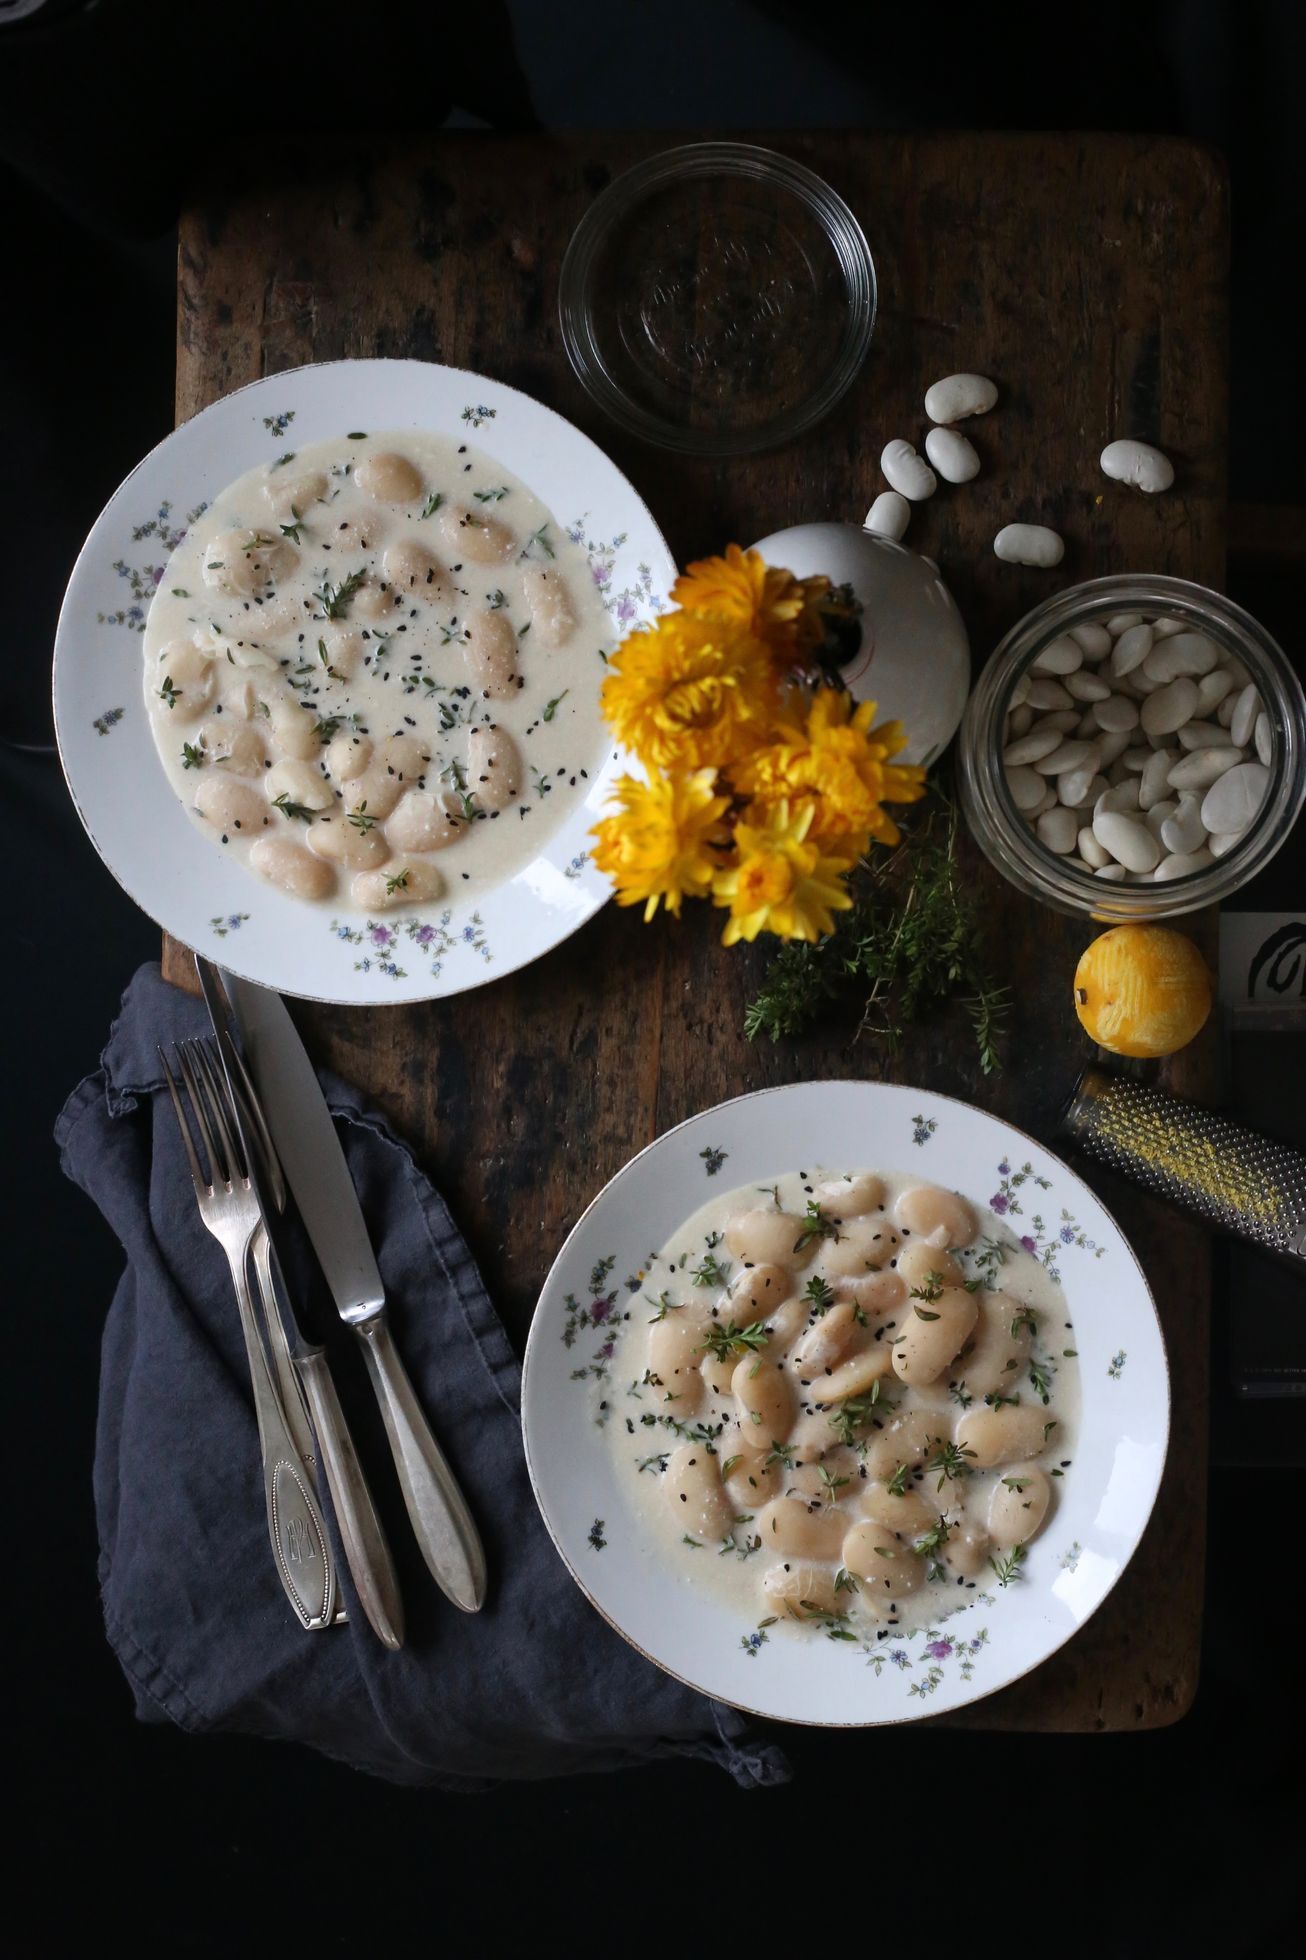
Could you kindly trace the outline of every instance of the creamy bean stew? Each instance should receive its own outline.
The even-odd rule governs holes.
[[[872,1645],[898,1627],[932,1622],[1021,1577],[1028,1547],[1045,1525],[1070,1462],[1079,1395],[1074,1333],[1060,1288],[993,1215],[953,1192],[898,1173],[790,1172],[767,1186],[723,1193],[694,1214],[653,1260],[628,1311],[613,1363],[610,1430],[642,1524],[676,1564],[682,1581],[728,1597],[758,1625],[786,1624]]]
[[[146,700],[159,753],[174,791],[213,840],[264,879],[301,899],[372,912],[435,898],[448,889],[475,895],[526,865],[585,791],[605,752],[598,688],[613,629],[582,552],[533,493],[488,455],[440,435],[401,431],[321,441],[245,474],[221,493],[173,554],[151,606],[144,638]]]

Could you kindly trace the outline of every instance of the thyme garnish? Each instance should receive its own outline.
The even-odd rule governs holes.
[[[823,1214],[817,1201],[813,1199],[808,1202],[803,1220],[802,1228],[793,1248],[794,1253],[801,1251],[813,1240],[828,1238],[837,1240],[840,1235],[834,1222]]]
[[[554,718],[557,708],[569,693],[570,689],[564,689],[562,693],[548,702],[542,712],[542,720],[546,723],[551,723]]]
[[[365,798],[356,809],[347,813],[347,821],[362,834],[367,834],[376,824],[377,818],[367,813],[367,803]]]
[[[944,1289],[943,1275],[934,1269],[926,1274],[921,1286],[910,1289],[910,1298],[931,1303],[939,1299]]]
[[[999,1586],[1004,1588],[1021,1576],[1021,1570],[1026,1554],[1026,1547],[1021,1543],[1012,1548],[1007,1557],[1000,1560],[991,1556],[989,1562],[996,1575]]]
[[[406,869],[393,876],[386,876],[386,896],[392,896],[398,891],[408,889],[410,872]]]
[[[695,1285],[700,1287],[726,1285],[730,1262],[723,1264],[713,1251],[709,1249],[696,1267],[691,1268],[691,1277]]]
[[[976,1452],[968,1446],[962,1446],[949,1441],[941,1441],[936,1455],[925,1464],[926,1472],[939,1471],[939,1476],[936,1488],[941,1491],[948,1480],[958,1480],[969,1473],[970,1465],[965,1459],[974,1459]]]
[[[307,824],[315,820],[315,813],[306,806],[291,800],[287,791],[272,799],[273,806],[289,819],[301,821]]]
[[[327,619],[336,619],[343,616],[350,600],[364,581],[365,574],[361,570],[350,574],[334,586],[325,580],[322,588],[315,590],[312,596],[317,599],[322,609],[320,616]]]
[[[204,740],[202,736],[196,744],[183,743],[181,755],[183,769],[187,770],[201,767],[206,759],[206,753]]]
[[[420,518],[424,519],[430,517],[442,506],[444,499],[442,493],[433,492],[426,500],[419,514]]]
[[[834,931],[817,941],[788,943],[770,960],[762,989],[745,1012],[745,1032],[751,1040],[765,1034],[774,1042],[800,1033],[839,1005],[861,1004],[856,1036],[876,1035],[895,1053],[905,1028],[927,1009],[959,996],[972,1025],[981,1070],[987,1075],[999,1066],[996,1044],[1000,1022],[1009,1004],[1009,989],[996,985],[985,963],[979,895],[963,876],[957,855],[959,815],[950,798],[937,790],[920,818],[905,829],[902,843],[890,854],[864,859],[852,879],[853,908],[838,915]]]
[[[176,700],[182,697],[184,691],[175,687],[171,677],[165,675],[162,685],[158,691],[159,696],[171,710],[175,708]]]
[[[765,1323],[759,1320],[741,1327],[731,1319],[722,1326],[715,1326],[707,1330],[704,1341],[694,1352],[701,1353],[710,1351],[718,1360],[726,1360],[731,1354],[758,1351],[768,1343],[770,1336]]]

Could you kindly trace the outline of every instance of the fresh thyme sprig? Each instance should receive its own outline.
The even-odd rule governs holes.
[[[949,1441],[942,1441],[935,1455],[924,1466],[928,1472],[939,1471],[939,1476],[936,1488],[941,1491],[948,1480],[957,1480],[969,1474],[971,1465],[966,1459],[973,1459],[977,1453],[968,1446],[962,1446]]]
[[[342,617],[351,599],[363,582],[365,574],[361,570],[350,574],[334,586],[325,580],[322,588],[314,591],[313,597],[318,600],[323,618],[334,619]]]
[[[813,1275],[806,1284],[803,1297],[819,1315],[823,1315],[834,1303],[834,1292],[829,1282],[819,1275]]]
[[[814,1240],[828,1238],[837,1240],[840,1236],[834,1221],[825,1216],[816,1200],[812,1199],[808,1202],[799,1235],[792,1249],[796,1254]]]
[[[315,820],[315,813],[305,805],[292,801],[287,791],[272,799],[274,807],[278,809],[289,819],[297,820],[309,824]]]
[[[776,1042],[802,1032],[831,1010],[861,1002],[857,1036],[878,1035],[892,1054],[898,1048],[904,1028],[929,1008],[960,997],[971,1022],[982,1073],[998,1068],[997,1039],[1010,991],[996,984],[985,960],[979,898],[964,878],[958,860],[959,814],[947,794],[936,790],[917,819],[906,824],[902,843],[891,853],[866,859],[852,877],[853,908],[839,915],[834,932],[814,943],[790,942],[770,960],[762,989],[745,1012],[745,1032],[751,1040],[762,1034]]]
[[[991,1557],[989,1562],[997,1578],[998,1585],[1004,1589],[1015,1580],[1022,1576],[1021,1570],[1026,1554],[1026,1547],[1021,1543],[1012,1548],[1008,1555],[1002,1559]]]
[[[700,1353],[709,1351],[719,1360],[727,1359],[732,1354],[759,1350],[768,1344],[770,1336],[765,1323],[759,1320],[742,1327],[731,1320],[722,1325],[713,1326],[707,1330],[704,1341],[694,1351]]]
[[[722,1262],[713,1250],[708,1250],[697,1266],[691,1268],[691,1277],[695,1285],[701,1287],[726,1285],[730,1267],[729,1262]]]

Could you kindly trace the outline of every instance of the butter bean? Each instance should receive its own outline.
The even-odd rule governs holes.
[[[1152,874],[1153,882],[1165,882],[1189,875],[1204,868],[1215,860],[1211,849],[1204,846],[1192,854],[1173,854],[1164,858]]]
[[[1119,679],[1128,676],[1141,666],[1150,652],[1153,642],[1153,629],[1140,619],[1120,633],[1110,657],[1109,666],[1110,672]]]
[[[826,1273],[831,1279],[859,1275],[885,1266],[898,1250],[900,1235],[893,1225],[876,1213],[860,1218],[855,1218],[843,1229],[837,1239],[823,1241],[822,1256]]]
[[[1143,767],[1139,781],[1139,807],[1146,812],[1164,797],[1169,781],[1170,770],[1174,766],[1166,750],[1150,752]]]
[[[654,1386],[663,1411],[681,1420],[697,1412],[702,1403],[705,1385],[700,1369],[707,1322],[706,1310],[698,1303],[688,1303],[669,1313],[650,1328],[646,1353],[648,1369],[656,1379]]]
[[[1241,763],[1244,757],[1240,748],[1225,746],[1197,750],[1171,761],[1168,780],[1171,788],[1177,790],[1195,790],[1209,788],[1224,774]]]
[[[1051,1422],[1041,1404],[1023,1403],[999,1408],[979,1407],[969,1409],[957,1423],[956,1440],[959,1447],[974,1452],[972,1462],[975,1469],[993,1468],[1003,1464],[1024,1461],[1040,1455],[1047,1446],[1044,1429]],[[1048,1436],[1056,1436],[1056,1426],[1053,1422]]]
[[[1107,629],[1113,636],[1117,637],[1143,623],[1143,614],[1136,612],[1127,612],[1110,616],[1106,621]]]
[[[925,1579],[925,1562],[903,1541],[881,1524],[869,1523],[855,1524],[843,1539],[840,1556],[843,1567],[860,1582],[864,1604],[873,1612],[919,1590]]]
[[[797,1498],[779,1496],[766,1504],[757,1514],[753,1530],[761,1537],[764,1550],[786,1558],[833,1560],[839,1558],[847,1526],[847,1518],[839,1509],[821,1504],[812,1505]]]
[[[1104,658],[1111,652],[1113,641],[1105,626],[1091,622],[1069,628],[1070,636],[1081,646],[1086,661],[1095,662]]]
[[[720,1479],[720,1459],[699,1442],[682,1445],[670,1455],[662,1481],[663,1489],[684,1532],[712,1543],[719,1542],[729,1534],[733,1515]]]
[[[853,1300],[870,1320],[879,1320],[894,1312],[906,1298],[907,1284],[900,1275],[903,1255],[899,1255],[899,1270],[883,1270],[836,1278],[833,1282],[836,1298]]]
[[[898,1415],[882,1431],[874,1432],[867,1438],[864,1462],[870,1478],[889,1483],[901,1467],[914,1468],[927,1457],[934,1454],[942,1441],[949,1440],[950,1419],[943,1414],[914,1407]]]
[[[988,412],[996,403],[998,391],[992,381],[982,376],[969,373],[959,373],[944,378],[929,386],[925,396],[925,411],[931,422],[950,423]]]
[[[1019,1301],[1001,1292],[986,1291],[976,1296],[977,1318],[973,1332],[957,1357],[949,1378],[964,1383],[974,1400],[999,1392],[1009,1394],[1025,1375],[1031,1343],[1030,1322]]]
[[[1156,841],[1142,823],[1121,812],[1105,810],[1095,816],[1092,827],[1095,837],[1117,862],[1127,869],[1142,872],[1150,871],[1158,863],[1161,853]]]
[[[1038,676],[1031,673],[1028,678],[1027,702],[1037,710],[1052,711],[1071,709],[1074,705],[1073,699],[1060,681],[1047,676]]]
[[[787,1268],[778,1264],[764,1262],[745,1267],[732,1278],[728,1290],[729,1315],[737,1321],[766,1319],[787,1300],[793,1288],[793,1275]]]
[[[1238,694],[1229,726],[1229,731],[1233,744],[1238,747],[1246,747],[1252,736],[1257,715],[1263,710],[1259,693],[1254,684],[1248,684]]]
[[[1098,869],[1111,863],[1108,852],[1098,842],[1090,826],[1085,826],[1078,831],[1077,842],[1079,855],[1091,869]]]
[[[946,1250],[921,1238],[914,1239],[902,1249],[897,1259],[896,1272],[907,1288],[919,1287],[934,1273],[946,1286],[961,1286],[965,1276],[962,1268]]]
[[[1105,700],[1094,703],[1091,711],[1098,724],[1104,731],[1112,733],[1129,731],[1136,727],[1139,721],[1139,710],[1137,704],[1123,694],[1114,693]]]
[[[1006,782],[1017,808],[1028,812],[1034,805],[1041,803],[1045,787],[1043,779],[1031,768],[1023,766],[1006,769]]]
[[[861,1485],[852,1506],[861,1519],[885,1527],[896,1535],[902,1535],[908,1542],[931,1529],[937,1521],[938,1514],[934,1507],[919,1490],[910,1487],[899,1492],[882,1483],[870,1482]]]
[[[1260,762],[1268,768],[1272,764],[1274,750],[1272,729],[1268,715],[1262,712],[1257,715],[1254,728],[1254,742],[1257,756]]]
[[[889,490],[876,497],[864,520],[864,528],[877,535],[899,542],[906,533],[910,519],[910,502],[895,490]]]
[[[770,1205],[755,1207],[736,1215],[727,1222],[724,1235],[727,1248],[735,1257],[755,1265],[771,1265],[796,1270],[810,1263],[815,1251],[815,1242],[810,1238],[800,1245],[804,1237],[804,1223],[799,1217]]]
[[[1003,761],[1008,768],[1033,763],[1062,746],[1062,733],[1057,727],[1050,727],[1044,722],[1009,744],[1003,753]]]
[[[218,773],[203,772],[194,794],[194,809],[228,840],[232,834],[238,833],[249,839],[282,822],[278,813],[271,809],[260,788]],[[315,822],[310,828],[319,828]]]
[[[1046,776],[1060,776],[1077,769],[1090,759],[1096,763],[1096,752],[1092,743],[1074,739],[1061,740],[1055,749],[1033,761],[1031,765],[1037,773]]]
[[[1182,676],[1156,690],[1142,705],[1140,717],[1144,731],[1150,735],[1173,732],[1192,717],[1196,708],[1197,692],[1195,682],[1187,676]]]
[[[1206,832],[1201,817],[1202,799],[1194,792],[1188,792],[1180,798],[1176,813],[1161,824],[1161,841],[1168,853],[1186,855],[1198,850],[1206,841]]]
[[[262,878],[297,897],[313,901],[323,900],[335,890],[336,875],[332,867],[313,855],[298,842],[273,834],[260,837],[250,851],[249,864]]]
[[[1211,835],[1208,847],[1213,859],[1221,859],[1242,842],[1246,834],[1246,830],[1233,833]]]
[[[1136,488],[1146,494],[1154,494],[1170,489],[1174,479],[1173,465],[1162,452],[1148,444],[1132,439],[1117,439],[1107,445],[1101,453],[1100,468],[1110,478]]]
[[[1110,697],[1111,689],[1098,675],[1082,671],[1067,674],[1064,681],[1067,690],[1074,699],[1086,702],[1104,701]]]
[[[1058,855],[1068,855],[1075,847],[1078,831],[1077,818],[1070,808],[1054,807],[1039,817],[1036,825],[1037,835],[1046,848]]]
[[[847,1598],[836,1591],[836,1573],[828,1567],[808,1562],[789,1562],[771,1566],[763,1576],[762,1590],[769,1609],[778,1615],[802,1622],[810,1622],[816,1615],[842,1612]]]
[[[891,487],[910,502],[922,501],[933,495],[937,487],[937,479],[934,472],[918,454],[913,445],[902,439],[895,439],[887,444],[882,451],[880,461],[882,472]]]
[[[1218,723],[1194,719],[1176,730],[1179,747],[1187,751],[1214,745],[1219,746],[1225,742],[1226,732]]]
[[[1083,650],[1075,640],[1068,636],[1058,636],[1046,644],[1033,659],[1030,666],[1033,672],[1063,678],[1074,673],[1082,666],[1084,657]]]
[[[865,1215],[881,1205],[884,1198],[884,1182],[873,1174],[827,1180],[817,1185],[814,1192],[814,1199],[824,1216],[838,1220]]]
[[[738,1420],[745,1433],[753,1433],[760,1442],[781,1443],[785,1441],[793,1424],[795,1409],[794,1393],[791,1381],[778,1365],[759,1354],[747,1354],[739,1361],[732,1376],[731,1386],[739,1411]]]
[[[807,1399],[818,1408],[834,1406],[850,1398],[864,1395],[876,1381],[881,1380],[890,1373],[893,1363],[892,1352],[887,1342],[882,1339],[844,1361],[829,1374],[813,1379],[807,1389]]]
[[[988,1508],[988,1530],[994,1544],[1005,1547],[1028,1543],[1037,1535],[1044,1522],[1050,1501],[1051,1487],[1046,1474],[1035,1466],[998,1480],[993,1487]]]
[[[1202,633],[1184,632],[1155,643],[1142,664],[1149,678],[1159,683],[1167,683],[1183,674],[1192,677],[1204,676],[1216,668],[1220,655],[1219,647]]]
[[[834,1366],[862,1335],[856,1302],[848,1298],[832,1306],[804,1334],[795,1347],[791,1363],[800,1378],[809,1378]]]
[[[1242,762],[1222,774],[1206,792],[1201,805],[1201,822],[1207,831],[1224,835],[1242,833],[1255,818],[1269,790],[1269,770],[1259,762]]]
[[[1048,527],[1030,524],[1011,524],[999,531],[994,541],[995,555],[1007,562],[1050,569],[1060,563],[1064,555],[1064,542],[1057,533]]]
[[[970,481],[978,475],[980,468],[979,456],[968,439],[951,427],[935,427],[928,432],[925,439],[925,451],[938,476],[951,483],[958,484]]]
[[[1099,796],[1094,808],[1095,815],[1105,811],[1131,814],[1139,808],[1140,788],[1141,779],[1135,776],[1122,776],[1121,780]]]
[[[935,1299],[913,1301],[911,1312],[904,1315],[903,1328],[892,1348],[892,1367],[900,1380],[912,1386],[925,1386],[937,1380],[960,1350],[974,1329],[978,1311],[975,1297],[963,1288],[945,1288]]]
[[[955,1191],[927,1184],[906,1188],[897,1199],[894,1217],[903,1230],[937,1248],[963,1248],[971,1244],[978,1228],[976,1215],[972,1206]]]
[[[1196,712],[1199,717],[1208,717],[1226,696],[1233,685],[1233,678],[1226,667],[1218,667],[1198,678],[1198,699]]]

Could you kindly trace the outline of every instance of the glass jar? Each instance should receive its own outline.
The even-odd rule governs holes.
[[[1255,619],[1222,595],[1189,581],[1160,575],[1124,574],[1091,580],[1058,593],[1029,613],[1010,631],[989,660],[971,694],[959,736],[960,803],[973,835],[991,862],[1022,892],[1058,909],[1112,922],[1175,917],[1224,899],[1261,871],[1285,842],[1306,798],[1306,693],[1279,645]],[[1045,645],[1071,629],[1127,612],[1178,619],[1216,642],[1245,666],[1269,718],[1273,750],[1269,793],[1243,839],[1223,857],[1180,878],[1133,883],[1099,878],[1046,848],[1012,798],[1002,760],[1007,716],[1016,683]]]

